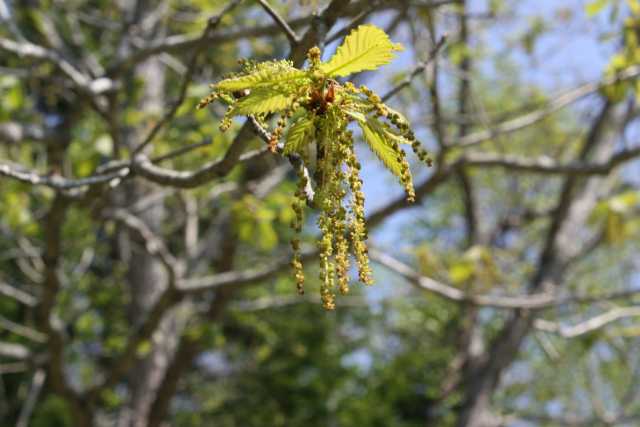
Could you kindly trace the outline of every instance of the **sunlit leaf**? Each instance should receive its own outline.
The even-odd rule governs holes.
[[[588,3],[585,7],[585,9],[587,16],[592,17],[599,13],[604,7],[606,7],[609,2],[609,0],[595,0]]]
[[[237,91],[247,89],[252,89],[266,87],[285,83],[306,78],[307,72],[291,67],[288,69],[283,69],[283,67],[274,67],[260,70],[254,73],[221,81],[214,86],[215,89],[226,91]]]
[[[321,70],[331,77],[339,77],[366,70],[373,70],[392,61],[394,57],[394,51],[399,51],[403,49],[401,45],[392,43],[387,34],[382,30],[372,25],[361,25],[350,33],[345,39],[343,43],[337,50],[334,56],[328,62],[321,64]]]
[[[290,154],[293,152],[299,151],[302,147],[312,139],[314,130],[314,124],[313,120],[306,117],[303,117],[293,124],[289,130],[284,148],[284,154]]]
[[[362,129],[365,141],[366,141],[371,149],[389,170],[395,175],[399,177],[402,175],[402,167],[396,152],[392,147],[381,123],[373,118],[371,118],[366,121],[358,121],[358,123]]]
[[[233,109],[234,115],[244,115],[266,113],[281,111],[286,109],[291,106],[294,100],[293,96],[280,94],[270,90],[254,90],[249,95],[244,97],[234,105]]]

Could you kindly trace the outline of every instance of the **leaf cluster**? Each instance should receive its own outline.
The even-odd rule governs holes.
[[[213,85],[213,92],[198,104],[201,109],[216,99],[229,105],[221,124],[221,131],[228,129],[234,116],[252,115],[266,130],[271,130],[269,144],[272,151],[300,160],[299,183],[293,208],[296,214],[293,228],[300,233],[303,224],[305,205],[310,204],[320,209],[318,224],[323,235],[319,241],[321,290],[323,305],[328,309],[334,308],[336,279],[341,293],[348,292],[349,251],[353,253],[357,262],[360,281],[366,284],[372,283],[367,252],[362,181],[359,175],[361,167],[354,150],[354,134],[348,127],[353,123],[359,127],[367,144],[388,170],[398,177],[406,191],[408,201],[413,202],[415,197],[409,165],[401,145],[409,145],[420,159],[430,164],[430,159],[415,137],[406,118],[383,103],[379,96],[365,86],[357,87],[349,82],[341,83],[335,79],[368,70],[373,70],[390,62],[402,46],[392,42],[384,31],[372,25],[361,25],[350,33],[330,60],[322,63],[320,51],[316,46],[308,51],[306,69],[296,69],[290,61],[280,60],[262,62],[242,61],[242,71]],[[299,239],[293,239],[292,244],[294,252],[293,266],[299,291],[303,293],[304,275],[302,268]],[[310,177],[315,183],[314,200],[307,200]],[[267,120],[275,113],[279,115],[276,126],[270,129]],[[351,201],[346,206],[343,202],[349,194]],[[303,172],[313,169],[312,178]]]

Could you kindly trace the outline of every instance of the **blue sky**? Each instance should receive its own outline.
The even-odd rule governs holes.
[[[580,84],[599,80],[608,61],[616,47],[613,42],[603,42],[601,36],[612,28],[607,11],[595,17],[588,17],[585,11],[586,0],[523,0],[518,2],[509,2],[517,5],[511,14],[497,25],[491,24],[491,28],[481,29],[482,38],[479,42],[487,47],[486,58],[475,63],[487,76],[496,75],[495,58],[505,56],[521,70],[520,79],[526,84],[540,88],[549,95],[572,88]],[[377,159],[364,147],[359,147],[359,153],[365,156],[363,176],[368,213],[403,194],[403,190],[394,177],[378,165]],[[402,232],[406,233],[407,226],[420,216],[424,217],[428,204],[428,200],[424,208],[408,209],[393,216],[373,234],[373,242],[377,245],[392,250],[395,255],[402,255],[403,248],[397,246]],[[366,85],[383,94],[389,86],[390,77],[395,73],[410,71],[418,60],[423,59],[424,55],[406,49],[395,61],[384,69],[384,73],[373,73],[366,78]],[[537,39],[532,54],[527,56],[520,48],[510,49],[535,20],[542,20],[547,28],[542,36]],[[383,285],[384,280],[378,280],[379,286],[367,293],[376,300],[395,291]],[[487,0],[470,0],[470,14],[481,14],[488,10]],[[383,27],[391,16],[383,15],[376,16],[373,22]],[[578,109],[589,109],[594,99],[588,99],[572,108]],[[431,172],[419,170],[425,166],[416,165],[413,176],[422,177]],[[404,110],[397,98],[389,101],[391,106],[400,110]],[[393,36],[394,41],[404,42],[402,30]],[[471,25],[486,27],[482,22],[478,21]],[[335,49],[335,44],[327,49]],[[420,118],[412,117],[414,122]],[[377,268],[377,274],[383,273]]]
[[[488,58],[475,64],[490,76],[495,72],[494,57],[505,52],[505,44],[509,42],[513,43],[517,36],[525,31],[531,21],[538,17],[544,20],[549,27],[544,36],[538,38],[532,55],[523,54],[521,49],[512,49],[509,53],[509,57],[522,71],[521,79],[526,83],[540,88],[550,95],[560,91],[572,88],[582,83],[596,81],[600,78],[607,63],[615,48],[611,43],[604,43],[599,40],[600,34],[608,27],[606,13],[594,18],[587,17],[583,7],[589,2],[582,0],[525,0],[518,2],[515,13],[515,19],[509,18],[496,29],[484,30],[483,42],[489,46]],[[396,196],[402,194],[402,189],[396,185],[392,176],[375,165],[376,159],[372,157],[365,167],[365,192],[367,196],[367,209],[372,211],[386,203],[392,194]],[[413,69],[416,59],[422,59],[424,55],[417,54],[409,49],[399,54],[396,61],[384,69],[384,73],[371,75],[365,83],[382,94],[389,86],[388,82],[392,74]],[[471,0],[470,9],[472,13],[481,13],[487,10],[487,0]],[[568,20],[560,20],[558,17],[563,9],[571,11],[572,17]],[[388,16],[379,16],[373,21],[381,26],[388,20]],[[397,99],[392,99],[388,103],[395,108],[403,110]],[[393,40],[403,41],[396,35]],[[420,172],[414,168],[414,174]]]

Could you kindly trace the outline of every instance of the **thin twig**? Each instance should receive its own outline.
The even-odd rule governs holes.
[[[437,56],[446,43],[447,35],[445,34],[440,37],[440,38],[429,53],[428,57],[417,65],[408,76],[397,85],[382,96],[382,100],[386,101],[397,94],[399,92],[406,87],[409,86],[415,77],[424,72],[426,68]]]
[[[522,129],[537,123],[555,112],[580,100],[587,96],[595,93],[604,87],[609,86],[618,82],[629,80],[640,76],[640,66],[634,66],[628,68],[614,76],[606,77],[603,81],[584,84],[568,91],[552,97],[548,104],[544,107],[540,109],[493,126],[489,129],[475,132],[467,135],[463,138],[457,141],[447,141],[447,145],[459,147],[469,147],[492,139],[499,135],[511,133]]]
[[[141,143],[136,147],[132,151],[134,155],[140,153],[157,135],[161,129],[171,121],[186,98],[187,90],[193,78],[199,56],[204,49],[205,44],[200,44],[194,51],[187,67],[187,71],[183,78],[178,97],[172,104],[171,107],[159,121],[155,125]],[[200,37],[201,40],[206,40],[219,25],[223,17],[236,7],[242,0],[231,0],[219,14],[210,18],[207,22],[207,24]]]
[[[562,296],[549,293],[542,293],[517,296],[483,295],[468,294],[462,290],[422,275],[404,263],[385,253],[375,249],[370,249],[371,259],[401,275],[420,290],[431,292],[452,301],[468,303],[473,305],[505,309],[524,309],[533,310],[546,309],[572,303],[577,304],[618,299],[626,299],[632,296],[640,295],[640,289],[597,295],[580,296],[576,295]]]
[[[152,256],[157,257],[169,275],[168,287],[174,287],[178,274],[178,263],[175,257],[171,253],[162,240],[150,229],[146,223],[139,218],[123,209],[118,209],[113,211],[109,211],[105,213],[105,217],[112,219],[121,224],[129,230],[132,231],[140,237],[144,243],[145,250]]]
[[[37,303],[37,299],[33,296],[4,282],[0,281],[0,295],[7,297],[12,298],[21,303],[29,307],[34,307]]]
[[[115,82],[106,77],[102,77],[93,79],[83,73],[73,64],[56,51],[25,41],[18,42],[4,38],[0,38],[0,49],[10,52],[22,58],[43,59],[52,63],[68,76],[78,89],[92,96],[96,96],[102,94],[115,88]]]
[[[640,307],[636,306],[632,307],[618,307],[579,323],[571,326],[566,326],[559,323],[549,321],[542,319],[536,319],[534,325],[538,329],[542,331],[554,333],[566,338],[575,338],[598,330],[610,323],[626,318],[640,316]]]
[[[42,334],[35,330],[20,324],[16,323],[5,317],[0,315],[0,327],[16,335],[24,337],[38,343],[42,343],[46,341],[46,337]]]
[[[264,0],[257,0],[263,8],[271,17],[280,28],[287,38],[289,42],[292,49],[300,42],[300,38],[284,19]]]
[[[181,156],[194,150],[202,147],[207,146],[212,144],[212,139],[206,139],[206,140],[193,144],[184,146],[177,149],[169,152],[165,154],[151,158],[151,162],[158,163]]]
[[[46,374],[44,369],[38,369],[34,374],[29,392],[22,408],[17,422],[15,427],[27,427],[32,414],[45,381]]]

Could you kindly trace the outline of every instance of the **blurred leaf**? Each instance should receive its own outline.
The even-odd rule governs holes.
[[[593,0],[585,6],[585,10],[588,17],[592,17],[599,13],[601,11],[608,5],[609,1],[610,0]]]

